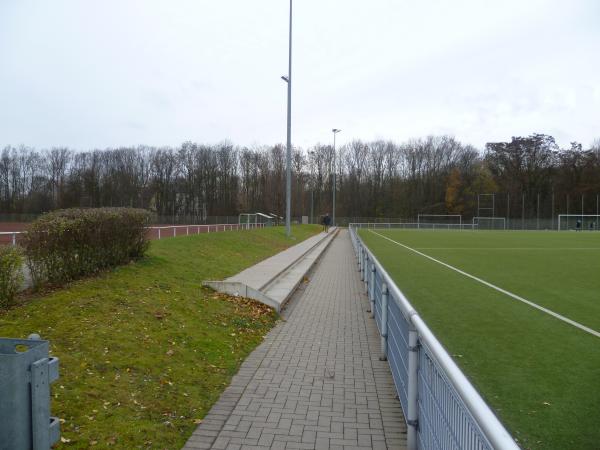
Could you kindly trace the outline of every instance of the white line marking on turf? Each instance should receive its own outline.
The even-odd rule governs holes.
[[[437,263],[462,275],[472,279],[512,298],[522,302],[530,306],[554,317],[588,333],[600,338],[600,332],[597,331],[557,313],[551,310],[501,288],[482,279],[461,270],[455,267],[434,258],[428,255],[385,236],[372,230],[368,231],[406,249]]]

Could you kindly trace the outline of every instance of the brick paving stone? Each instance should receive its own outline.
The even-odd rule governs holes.
[[[347,231],[341,231],[309,276],[310,282],[300,287],[282,314],[284,318],[267,336],[264,341],[245,361],[230,385],[193,434],[184,449],[212,448],[233,449],[378,449],[401,450],[406,448],[406,427],[387,362],[379,361],[379,338],[375,322],[366,311],[369,306],[357,269],[356,260]]]

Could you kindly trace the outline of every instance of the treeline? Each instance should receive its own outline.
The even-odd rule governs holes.
[[[331,145],[316,145],[309,149],[294,149],[292,160],[292,216],[311,215],[311,205],[315,215],[331,211],[333,171],[337,173],[337,217],[415,217],[420,213],[460,213],[468,216],[479,215],[479,209],[493,206],[495,215],[518,217],[543,213],[547,217],[559,211],[579,213],[582,206],[588,213],[595,213],[597,196],[600,191],[600,141],[588,148],[576,143],[569,148],[559,148],[551,136],[537,134],[527,137],[515,137],[510,142],[488,143],[482,151],[447,136],[432,136],[399,144],[389,141],[354,141],[337,149],[337,160]],[[283,215],[285,208],[285,148],[280,145],[252,148],[238,147],[226,142],[210,146],[187,142],[178,147],[150,147],[120,148],[79,152],[65,148],[38,150],[26,147],[5,147],[0,154],[0,213],[34,214],[67,207],[107,207],[124,206],[148,209],[160,216],[181,217],[201,222],[208,216],[230,216],[245,212],[271,212]],[[478,195],[495,193],[495,197]]]

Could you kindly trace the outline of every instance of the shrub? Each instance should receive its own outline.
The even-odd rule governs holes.
[[[22,265],[22,255],[20,250],[16,247],[4,246],[0,246],[0,308],[5,309],[9,307],[13,304],[15,296],[19,290],[23,282]]]
[[[53,285],[58,285],[99,271],[111,267],[126,263],[132,259],[143,256],[148,247],[145,227],[149,219],[149,213],[145,210],[129,208],[98,208],[94,209],[70,209],[54,211],[43,215],[30,225],[22,240],[28,267],[35,287],[47,282]]]

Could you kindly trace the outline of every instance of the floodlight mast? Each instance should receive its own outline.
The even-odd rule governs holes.
[[[286,212],[285,216],[286,228],[286,236],[291,236],[291,97],[292,75],[292,0],[290,0],[289,15],[289,42],[288,65],[288,75],[280,77],[287,83],[287,135],[286,158]]]
[[[336,134],[342,131],[340,130],[342,129],[332,128],[333,136],[333,154],[334,158],[333,165],[333,181],[332,212],[332,224],[336,227],[336,190],[337,186],[336,181],[336,169],[337,171],[336,162],[337,158],[336,151]]]

